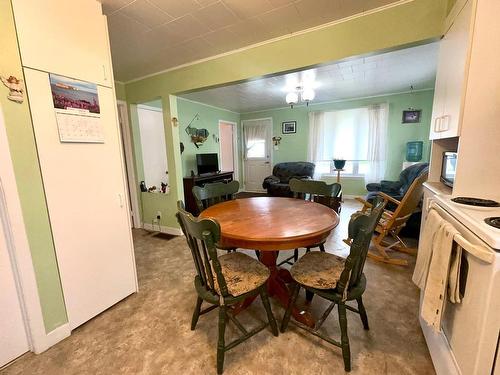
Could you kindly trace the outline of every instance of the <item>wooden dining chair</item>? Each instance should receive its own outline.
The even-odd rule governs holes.
[[[349,256],[345,259],[329,253],[319,252],[309,252],[299,259],[291,268],[290,273],[296,283],[292,289],[292,297],[283,319],[280,332],[285,332],[288,326],[292,309],[296,302],[301,287],[310,292],[329,301],[329,305],[313,328],[307,326],[294,320],[295,325],[330,343],[342,349],[345,371],[351,371],[351,361],[349,341],[347,327],[347,315],[345,311],[349,310],[359,314],[365,331],[369,329],[367,314],[362,300],[362,296],[366,288],[366,279],[363,270],[374,229],[382,214],[386,202],[378,202],[369,214],[359,212],[352,215],[348,228],[348,235],[351,240]],[[340,343],[319,330],[336,304],[338,309],[341,337]],[[357,308],[351,306],[346,303],[356,300]]]
[[[410,186],[401,201],[398,200],[382,192],[378,192],[378,197],[382,198],[386,203],[390,202],[397,207],[392,211],[386,209],[383,213],[381,218],[375,229],[376,235],[373,242],[378,254],[371,252],[367,253],[369,257],[382,262],[398,265],[408,265],[408,260],[391,257],[387,251],[395,250],[406,253],[414,254],[416,249],[408,247],[398,234],[406,224],[411,215],[415,212],[423,196],[423,183],[427,180],[428,174],[424,173],[416,178]],[[363,204],[362,212],[367,212],[372,208],[372,204],[360,198],[355,198]],[[389,244],[386,239],[388,236],[392,237],[396,240]]]
[[[337,183],[327,184],[323,181],[292,178],[289,183],[290,188],[293,193],[295,199],[303,199],[315,202],[331,208],[338,213],[340,213],[341,197],[341,185]],[[291,265],[297,261],[299,254],[298,249],[295,249],[293,255],[280,262],[278,266],[286,263]],[[306,252],[309,252],[311,248],[319,247],[320,251],[324,252],[324,242],[313,245],[306,248]]]
[[[218,307],[219,312],[217,354],[217,373],[222,374],[225,352],[233,348],[269,325],[274,335],[278,337],[278,328],[271,309],[267,293],[267,281],[270,275],[268,268],[258,261],[245,254],[236,252],[218,256],[215,244],[220,240],[220,226],[214,219],[197,219],[184,210],[183,202],[179,201],[176,217],[186,238],[194,263],[196,271],[194,283],[197,294],[197,300],[191,323],[191,330],[195,329],[200,316]],[[231,310],[234,305],[256,295],[260,295],[267,314],[267,322],[249,331],[236,319]],[[225,341],[225,331],[228,321],[233,322],[238,329],[242,332],[242,336],[227,345]],[[202,310],[202,305],[205,300],[210,306]]]
[[[192,190],[199,212],[200,212],[213,205],[226,201],[235,199],[235,195],[239,190],[239,182],[234,180],[227,183],[219,182],[205,184],[203,187],[198,186],[194,186]],[[231,252],[236,251],[236,248],[232,247],[228,248],[223,247],[219,247],[219,249]]]
[[[210,183],[205,184],[203,187],[198,186],[194,186],[192,190],[199,212],[215,204],[234,199],[235,194],[239,191],[239,182],[234,180],[227,183],[220,182]]]

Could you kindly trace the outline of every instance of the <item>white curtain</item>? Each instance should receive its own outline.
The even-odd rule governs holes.
[[[323,159],[324,149],[325,118],[325,112],[309,112],[309,133],[308,152],[307,156],[309,162],[315,162]]]
[[[388,116],[388,105],[384,103],[382,104],[370,105],[368,108],[368,138],[367,159],[369,163],[369,167],[367,172],[365,175],[365,183],[378,182],[384,178],[386,166],[386,148],[387,138]]]
[[[246,160],[249,157],[261,157],[261,158],[265,157],[266,150],[265,150],[267,135],[267,133],[269,126],[268,124],[269,120],[253,120],[244,122],[243,126],[244,140],[244,156]]]

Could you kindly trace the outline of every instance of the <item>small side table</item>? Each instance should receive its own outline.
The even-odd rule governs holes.
[[[344,172],[344,169],[334,169],[335,172],[337,172],[337,181],[335,182],[340,183],[340,174],[343,170]]]
[[[341,208],[341,203],[343,203],[343,198],[342,191],[341,191],[337,200],[337,208],[334,210],[339,214],[340,214]],[[337,178],[336,182],[340,184],[340,173],[345,170],[343,169],[334,169],[335,172],[337,172]]]

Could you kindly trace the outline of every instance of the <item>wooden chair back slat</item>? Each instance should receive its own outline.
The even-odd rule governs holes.
[[[211,206],[225,201],[234,199],[234,195],[239,191],[239,182],[234,180],[227,183],[220,182],[212,183],[207,183],[202,187],[198,186],[194,186],[192,190],[198,209],[200,212],[207,208]]]
[[[350,253],[346,260],[344,269],[337,285],[340,292],[344,294],[348,292],[349,288],[358,284],[363,273],[364,266],[370,245],[374,230],[384,210],[385,202],[376,200],[373,210],[372,209],[369,214],[358,212],[352,215],[348,228],[348,236],[352,241],[350,247]]]
[[[215,279],[219,287],[220,293],[224,297],[228,296],[227,284],[226,284],[218,258],[217,250],[215,244],[220,240],[220,226],[214,219],[198,219],[194,217],[189,213],[185,211],[183,203],[179,200],[178,205],[178,211],[176,214],[177,219],[186,238],[187,243],[192,255],[196,271],[203,286],[209,291],[213,293],[219,294],[215,289]]]
[[[290,188],[294,195],[294,198],[312,201],[324,205],[333,209],[338,210],[339,203],[338,202],[339,196],[341,189],[341,185],[337,183],[327,184],[323,181],[311,180],[301,180],[294,178],[289,181]]]
[[[423,183],[428,179],[428,173],[424,173],[415,179],[407,191],[394,213],[393,217],[402,219],[406,218],[405,222],[411,215],[414,212],[421,200],[423,195]]]

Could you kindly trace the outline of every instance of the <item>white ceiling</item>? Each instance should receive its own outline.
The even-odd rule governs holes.
[[[318,103],[346,99],[372,96],[409,91],[411,85],[416,90],[429,89],[434,87],[437,57],[439,42],[433,43],[366,57],[357,58],[303,71],[246,82],[233,85],[184,94],[179,96],[192,100],[237,112],[246,112],[283,107],[287,105],[285,101],[285,94],[299,85],[313,87],[316,93],[316,97],[312,103]]]
[[[306,29],[396,2],[398,0],[100,0],[103,5],[103,11],[108,17],[108,21],[115,76],[117,80],[126,81],[183,64],[240,48],[253,44]]]

